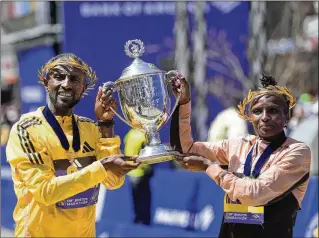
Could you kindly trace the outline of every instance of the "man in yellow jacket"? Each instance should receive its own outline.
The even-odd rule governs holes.
[[[100,182],[109,189],[119,188],[124,183],[124,175],[139,166],[134,157],[120,155],[120,140],[118,136],[114,136],[112,107],[116,108],[116,103],[112,97],[112,92],[99,88],[95,103],[95,111],[97,123],[89,119],[73,114],[73,108],[88,89],[92,89],[97,79],[96,75],[89,66],[76,56],[72,54],[61,54],[49,60],[39,72],[39,79],[44,85],[49,97],[48,105],[39,108],[35,111],[22,115],[20,119],[12,128],[6,150],[7,159],[10,164],[17,201],[13,216],[16,223],[15,237],[95,237],[95,207],[98,200]]]

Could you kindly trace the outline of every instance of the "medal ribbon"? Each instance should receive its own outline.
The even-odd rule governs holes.
[[[272,153],[278,148],[285,142],[286,138],[284,131],[282,131],[277,140],[269,144],[263,152],[259,158],[252,173],[251,174],[252,159],[252,155],[255,145],[256,147],[256,142],[252,147],[252,148],[248,154],[245,162],[244,169],[244,175],[248,177],[257,178],[260,174],[260,172],[262,168]]]
[[[62,146],[66,151],[68,151],[70,147],[70,145],[68,141],[66,136],[57,120],[53,114],[48,107],[49,106],[45,106],[44,110],[42,112],[45,118],[59,139]],[[75,152],[79,151],[80,149],[80,138],[79,129],[77,124],[75,120],[74,114],[72,114],[72,126],[73,136],[72,147]]]

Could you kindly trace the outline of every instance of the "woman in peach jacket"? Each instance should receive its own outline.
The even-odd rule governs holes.
[[[257,135],[249,135],[225,140],[217,143],[199,142],[194,141],[191,134],[190,118],[191,112],[191,101],[189,85],[184,77],[180,76],[172,80],[173,89],[175,94],[180,93],[179,105],[173,114],[170,131],[171,144],[182,153],[178,160],[184,168],[193,171],[204,171],[219,186],[225,191],[224,214],[220,230],[219,237],[253,237],[292,237],[297,212],[301,207],[301,203],[306,191],[309,179],[310,161],[311,156],[309,148],[303,143],[286,136],[284,130],[289,118],[290,109],[295,105],[295,99],[286,87],[278,86],[274,78],[263,76],[260,80],[263,87],[256,91],[250,91],[248,95],[238,107],[238,113],[240,117],[251,122]]]

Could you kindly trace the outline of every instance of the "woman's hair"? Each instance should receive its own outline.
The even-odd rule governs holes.
[[[266,88],[271,85],[273,86],[277,85],[277,83],[275,79],[276,78],[274,78],[271,76],[266,76],[263,74],[262,73],[262,78],[259,79],[261,84],[262,84],[263,88]]]
[[[38,74],[39,80],[39,81],[42,85],[46,79],[48,74],[55,66],[60,65],[66,65],[70,66],[75,67],[81,70],[85,73],[85,79],[86,88],[83,94],[84,95],[86,95],[88,90],[90,90],[94,89],[94,86],[97,80],[97,78],[96,74],[82,59],[75,55],[71,53],[64,53],[56,56],[52,58],[40,69]]]
[[[282,98],[285,102],[285,113],[288,114],[289,112],[289,107],[290,101],[288,97],[284,94],[279,94],[275,91],[279,89],[276,87],[277,83],[275,79],[271,76],[266,76],[263,74],[262,73],[262,78],[259,79],[265,92],[266,89],[268,91],[263,94],[261,94],[257,96],[252,100],[250,104],[250,108],[257,103],[260,98],[266,94],[270,95],[274,95]],[[272,93],[273,92],[275,93]]]
[[[247,120],[251,121],[250,117],[247,113],[246,107],[249,105],[250,110],[254,104],[256,104],[261,97],[267,95],[272,95],[277,96],[281,98],[286,102],[285,113],[288,114],[290,109],[294,107],[296,100],[295,98],[287,87],[283,86],[278,86],[276,80],[271,76],[267,76],[263,74],[262,73],[262,78],[259,79],[261,84],[262,84],[262,88],[260,88],[256,91],[252,91],[250,90],[247,97],[238,105],[238,109],[237,111],[239,116],[244,119]]]

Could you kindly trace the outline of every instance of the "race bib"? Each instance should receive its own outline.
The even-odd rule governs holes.
[[[98,200],[99,190],[100,186],[99,184],[87,190],[77,194],[64,200],[60,201],[55,205],[58,207],[64,209],[80,208],[90,206],[96,204]],[[54,160],[56,169],[55,174],[57,177],[73,173],[78,171],[82,169],[91,163],[95,157],[86,157],[82,158],[78,158],[76,162],[77,163],[70,164],[68,160],[59,160],[55,161]],[[80,165],[81,166],[76,166],[76,164]]]
[[[225,195],[224,204],[224,222],[227,223],[233,223],[254,224],[259,224],[259,225],[264,223],[264,207],[262,206],[255,207],[253,206],[247,206],[242,204],[241,205],[239,201],[235,202],[234,202],[229,199],[227,195]]]

